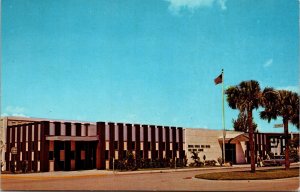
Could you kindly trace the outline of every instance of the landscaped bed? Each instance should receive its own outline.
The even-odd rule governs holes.
[[[249,171],[243,171],[223,172],[219,172],[203,174],[196,175],[195,178],[213,180],[260,180],[273,179],[277,179],[293,177],[298,177],[299,175],[299,168],[290,168],[289,170],[281,169],[277,169],[261,170],[254,172],[256,173],[252,173]]]

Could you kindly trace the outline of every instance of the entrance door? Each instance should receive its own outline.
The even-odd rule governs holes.
[[[236,145],[234,144],[225,144],[225,160],[228,161],[232,162],[234,165],[236,162]]]
[[[96,144],[98,143],[91,141],[77,141],[76,144],[75,160],[75,164],[76,170],[82,170],[91,169],[95,169],[96,167],[96,160],[95,162],[96,156]]]

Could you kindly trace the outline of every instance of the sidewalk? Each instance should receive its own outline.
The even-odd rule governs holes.
[[[103,170],[95,170],[97,169],[90,170],[70,171],[66,171],[46,172],[33,173],[19,174],[1,174],[0,177],[3,178],[37,178],[41,177],[58,178],[67,177],[65,178],[72,177],[82,177],[93,176],[97,176],[114,175],[112,174],[118,175],[135,174],[156,173],[178,172],[192,171],[205,170],[226,169],[229,169],[234,168],[237,166],[234,166],[230,167],[210,167],[204,168],[206,167],[198,168],[194,168],[174,169],[168,169],[148,170],[128,171],[121,171]]]
[[[169,169],[149,170],[127,171],[122,172],[118,171],[106,170],[97,170],[95,169],[91,170],[69,171],[44,172],[37,173],[17,174],[2,174],[1,173],[0,178],[13,178],[36,179],[57,178],[62,178],[83,177],[99,176],[116,175],[126,175],[135,174],[156,173],[181,172],[193,171],[206,170],[228,169],[241,168],[250,168],[250,164],[244,164],[240,165],[234,165],[230,167],[209,167],[193,168],[173,169]],[[279,168],[277,167],[262,167],[258,169],[268,169]],[[298,163],[293,163],[292,162],[291,167],[298,166],[300,165],[299,161]]]

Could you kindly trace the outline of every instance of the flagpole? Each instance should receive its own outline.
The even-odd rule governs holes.
[[[225,163],[225,134],[226,136],[225,127],[225,117],[224,102],[224,71],[222,68],[222,114],[223,130],[223,158],[222,156],[223,160],[223,163]]]

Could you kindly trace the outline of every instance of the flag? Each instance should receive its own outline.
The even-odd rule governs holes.
[[[215,85],[222,83],[223,79],[222,78],[222,74],[221,74],[216,78],[214,79]]]

